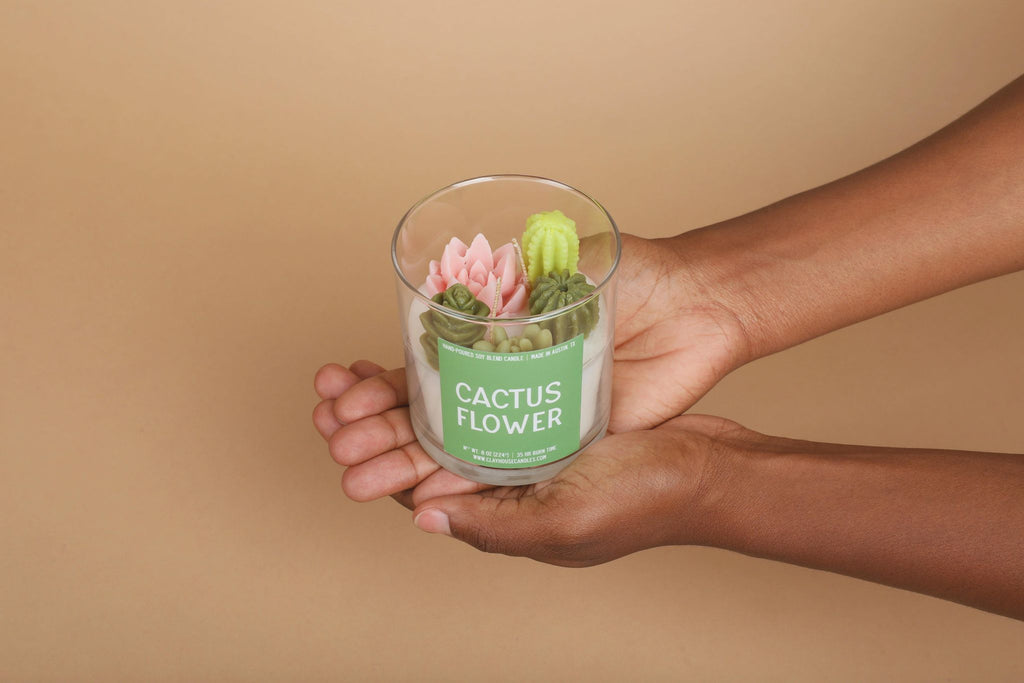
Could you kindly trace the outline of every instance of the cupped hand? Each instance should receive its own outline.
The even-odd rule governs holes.
[[[415,524],[425,531],[450,535],[483,551],[526,557],[561,566],[592,566],[647,548],[666,545],[707,543],[711,537],[709,506],[714,498],[708,495],[725,452],[735,448],[754,434],[729,420],[708,416],[687,414],[664,423],[653,429],[615,434],[595,443],[551,480],[527,486],[495,488],[475,493],[434,497],[419,504],[414,513]]]
[[[413,433],[409,413],[405,368],[387,370],[376,364],[366,360],[354,363],[348,368],[335,364],[324,365],[315,375],[314,386],[321,400],[312,413],[314,425],[327,442],[332,459],[347,467],[342,477],[342,487],[347,496],[357,501],[367,501],[391,495],[410,509],[420,502],[435,496],[481,491],[490,487],[470,481],[441,468],[426,454]]]
[[[728,373],[743,363],[747,345],[745,334],[736,314],[721,300],[712,283],[713,275],[704,272],[709,264],[696,264],[677,240],[650,240],[622,234],[623,248],[617,292],[614,372],[610,431],[618,432],[650,428],[684,412]]]
[[[423,450],[412,431],[408,411],[404,369],[389,371],[367,361],[360,361],[347,368],[331,364],[317,372],[315,387],[323,399],[314,411],[314,424],[328,442],[332,457],[346,467],[341,483],[346,494],[357,502],[390,495],[413,510],[415,524],[426,531],[450,535],[485,551],[524,556],[561,566],[586,566],[608,561],[639,550],[662,545],[701,542],[704,536],[701,502],[722,452],[750,432],[727,420],[703,415],[683,415],[651,429],[612,434],[593,444],[552,480],[526,486],[494,487],[469,481],[439,467]]]
[[[610,432],[621,432],[651,428],[686,410],[739,362],[743,333],[729,309],[717,302],[696,269],[670,240],[649,240],[624,234],[616,307],[615,356]],[[369,361],[357,361],[349,369],[331,363],[316,374],[315,387],[322,400],[314,411],[314,424],[328,443],[332,457],[347,468],[341,480],[345,494],[361,502],[391,495],[410,508],[434,496],[487,490],[492,487],[469,481],[440,468],[419,445],[411,429],[404,368],[389,371]]]

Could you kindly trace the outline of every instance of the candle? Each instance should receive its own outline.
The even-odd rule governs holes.
[[[406,352],[411,423],[422,447],[443,467],[472,480],[499,485],[527,484],[552,477],[606,431],[610,405],[615,273],[620,247],[618,232],[605,210],[581,193],[557,182],[521,176],[498,176],[467,181],[443,189],[414,206],[399,225],[393,243]],[[577,229],[597,247],[582,251]],[[416,281],[410,277],[424,263],[427,271]],[[432,255],[423,245],[439,245]],[[559,208],[550,207],[553,197],[559,200]]]

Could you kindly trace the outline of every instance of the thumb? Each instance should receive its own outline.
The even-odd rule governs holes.
[[[467,543],[484,552],[521,556],[535,554],[539,546],[547,539],[549,531],[543,517],[537,514],[537,503],[532,497],[504,498],[483,494],[468,494],[441,497],[426,501],[414,510],[414,524],[423,531],[448,535]]]

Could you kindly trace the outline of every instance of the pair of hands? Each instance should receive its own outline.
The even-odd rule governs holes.
[[[411,428],[404,368],[389,371],[369,361],[358,361],[347,368],[332,363],[320,369],[313,384],[322,401],[314,408],[313,423],[327,442],[331,456],[345,468],[341,487],[352,500],[367,501],[390,495],[415,512],[415,522],[423,530],[451,535],[486,551],[518,555],[565,566],[595,565],[648,547],[700,541],[700,523],[692,512],[711,468],[710,455],[726,434],[742,434],[742,428],[726,420],[705,416],[678,416],[730,371],[742,363],[746,337],[729,306],[717,300],[670,240],[647,240],[624,234],[616,310],[615,357],[610,436],[590,446],[578,459],[551,480],[527,486],[497,488],[469,481],[441,468],[422,450]]]

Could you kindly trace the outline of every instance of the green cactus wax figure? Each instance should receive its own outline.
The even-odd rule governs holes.
[[[487,338],[475,342],[472,346],[475,350],[502,353],[516,353],[544,349],[553,345],[553,337],[550,330],[544,329],[538,324],[534,323],[526,326],[519,336],[509,337],[504,328],[497,326],[493,328]]]
[[[434,370],[439,368],[437,341],[439,337],[458,345],[468,347],[482,339],[487,329],[485,325],[458,319],[432,309],[420,314],[420,320],[425,330],[419,339]],[[489,315],[490,309],[486,304],[476,299],[470,290],[464,284],[456,284],[433,296],[432,301],[445,307],[466,314],[482,317]]]
[[[546,273],[567,271],[571,274],[576,273],[579,255],[579,240],[577,235],[575,222],[558,210],[532,214],[528,219],[522,241],[523,256],[528,278],[531,283]]]
[[[534,315],[550,312],[570,305],[590,294],[596,287],[587,282],[585,276],[581,273],[570,274],[567,269],[560,272],[551,272],[546,276],[538,277],[533,286],[529,301],[530,313]],[[553,344],[559,344],[581,334],[586,338],[599,320],[598,296],[562,315],[540,323],[541,327],[551,332]]]

